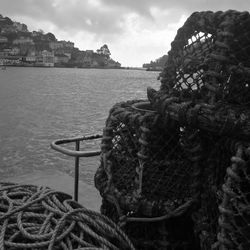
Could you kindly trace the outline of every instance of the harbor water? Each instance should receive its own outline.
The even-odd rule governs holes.
[[[53,140],[101,133],[110,108],[118,102],[134,99],[146,99],[146,88],[150,86],[158,90],[160,84],[157,80],[158,72],[139,70],[105,69],[80,69],[58,68],[26,68],[10,67],[0,71],[0,173],[0,181],[17,176],[46,171],[53,169],[71,176],[74,176],[74,159],[63,155],[51,149],[50,144]],[[94,174],[99,164],[99,157],[80,159],[80,180],[92,186]],[[81,150],[99,150],[99,141],[93,141],[81,146]]]

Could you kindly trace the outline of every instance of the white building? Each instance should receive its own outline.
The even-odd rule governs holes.
[[[21,50],[17,47],[13,47],[9,53],[11,55],[19,55],[20,51]]]

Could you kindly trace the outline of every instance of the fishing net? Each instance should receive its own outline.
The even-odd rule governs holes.
[[[95,176],[95,183],[103,198],[102,212],[124,227],[139,249],[221,249],[230,250],[250,248],[249,241],[250,209],[249,202],[250,196],[248,160],[250,155],[248,142],[250,127],[250,114],[249,107],[250,93],[249,89],[250,79],[250,16],[248,12],[239,12],[230,10],[225,12],[194,12],[178,31],[169,51],[166,64],[160,75],[161,85],[159,92],[148,87],[148,103],[134,101],[119,103],[111,109],[103,135],[101,164]]]
[[[39,187],[31,185],[22,185],[10,183],[0,183],[0,249],[47,249],[51,250],[62,249],[86,249],[91,250],[97,249],[101,250],[112,249],[134,249],[133,245],[121,229],[105,216],[85,208],[78,203],[72,200],[68,194],[52,190],[46,187]]]
[[[227,170],[225,181],[222,188],[223,190],[223,197],[222,202],[219,207],[220,214],[219,223],[219,227],[220,231],[218,235],[218,239],[222,246],[226,249],[249,249],[250,247],[250,178],[249,161],[250,151],[249,144],[245,145],[241,143],[237,143],[235,146],[235,154],[231,161],[231,166]]]
[[[234,141],[227,138],[214,139],[214,138],[209,141],[214,143],[206,162],[207,166],[204,166],[203,184],[203,188],[200,200],[200,208],[193,213],[194,227],[195,235],[198,235],[201,249],[207,250],[210,249],[225,249],[229,250],[238,249],[249,249],[250,245],[250,235],[249,212],[250,206],[249,193],[250,189],[249,174],[249,143],[240,141]]]
[[[111,110],[103,133],[102,148],[102,162],[95,176],[95,184],[104,199],[104,203],[102,209],[102,213],[109,216],[115,221],[121,223],[125,215],[126,221],[130,221],[126,227],[126,232],[130,236],[134,238],[135,244],[139,244],[141,249],[157,249],[163,240],[159,236],[165,237],[163,233],[159,233],[159,226],[164,227],[166,232],[169,230],[165,228],[168,223],[173,225],[178,223],[171,223],[164,221],[164,218],[168,219],[182,215],[191,207],[197,195],[199,183],[199,166],[201,147],[197,138],[199,132],[190,131],[173,123],[163,124],[162,120],[159,116],[151,107],[148,102],[134,100],[116,104]],[[167,216],[158,220],[160,224],[153,229],[151,223],[130,223],[136,218],[146,222],[145,218],[156,218],[154,217]],[[184,245],[178,238],[180,234],[176,228],[175,235],[169,237],[169,241],[177,241],[172,243],[171,247],[175,244]],[[186,214],[180,223],[185,224],[192,224]],[[144,248],[153,243],[154,247]],[[143,245],[140,245],[140,237]],[[185,242],[185,247],[189,243]]]
[[[249,104],[250,64],[250,16],[248,12],[230,11],[224,12],[197,12],[191,15],[179,30],[172,44],[164,70],[160,75],[161,79],[161,87],[159,91],[148,88],[148,98],[155,109],[162,115],[164,124],[175,122],[181,127],[190,131],[199,131],[198,140],[201,146],[201,157],[199,178],[200,182],[200,191],[197,196],[197,206],[193,211],[194,231],[199,240],[201,249],[249,249],[249,226],[250,222],[249,213],[249,195],[250,189],[249,184],[248,155],[250,120]]]
[[[249,92],[250,69],[250,16],[248,12],[230,11],[224,12],[196,12],[192,14],[178,31],[174,40],[171,44],[171,49],[168,54],[168,59],[161,75],[161,90],[168,95],[175,96],[185,99],[194,100],[198,102],[213,104],[219,102],[228,102],[236,104],[249,104],[250,90]]]

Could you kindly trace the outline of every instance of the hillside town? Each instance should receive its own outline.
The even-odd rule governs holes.
[[[5,17],[0,14],[0,65],[6,66],[49,67],[65,67],[88,68],[120,68],[121,64],[110,57],[111,55],[110,51],[107,45],[105,44],[95,51],[89,50],[82,51],[75,47],[72,41],[57,40],[54,34],[50,33],[46,33],[42,30],[34,31],[30,32],[27,27],[27,25],[19,22],[13,21],[9,18]]]

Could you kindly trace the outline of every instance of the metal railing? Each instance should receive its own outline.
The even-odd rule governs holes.
[[[63,139],[56,140],[51,143],[51,148],[59,152],[69,156],[75,157],[75,171],[74,190],[74,200],[78,202],[78,197],[79,177],[79,158],[84,157],[91,157],[100,155],[101,151],[102,150],[88,151],[80,151],[80,142],[82,141],[98,139],[102,138],[102,135],[97,134],[97,135],[86,136],[80,137],[71,138]],[[61,146],[59,145],[65,144],[72,143],[75,142],[75,150],[71,150]]]

